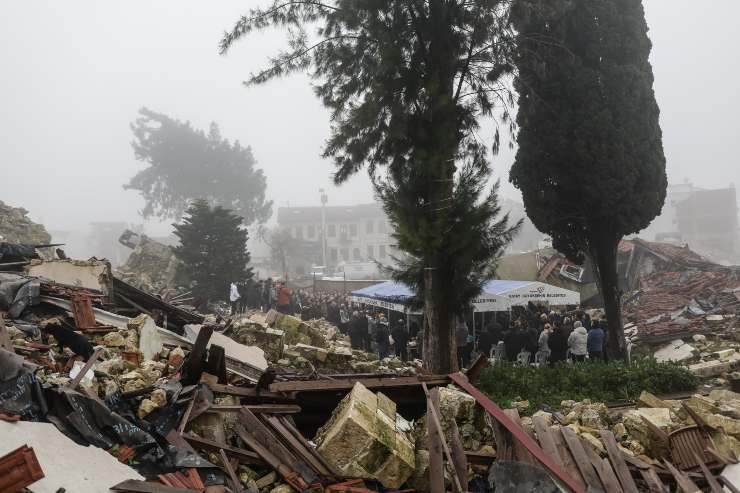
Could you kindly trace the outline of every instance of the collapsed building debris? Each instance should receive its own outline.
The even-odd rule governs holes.
[[[10,244],[41,245],[51,243],[51,236],[42,224],[34,223],[28,216],[28,211],[22,208],[16,208],[4,203],[0,200],[0,242],[6,242]]]
[[[166,299],[173,296],[176,292],[178,286],[184,284],[178,272],[181,262],[175,255],[173,248],[150,238],[145,235],[140,235],[126,229],[119,239],[120,243],[132,249],[125,263],[117,268],[115,276],[139,289],[162,296]]]

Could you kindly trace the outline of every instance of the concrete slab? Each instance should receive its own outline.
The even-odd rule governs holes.
[[[80,446],[61,433],[53,424],[22,421],[14,423],[0,421],[0,457],[25,444],[33,448],[45,477],[29,486],[29,490],[34,493],[55,493],[61,488],[73,493],[99,493],[108,492],[110,487],[128,479],[145,480],[135,470],[120,462],[113,456],[101,449],[91,446]]]

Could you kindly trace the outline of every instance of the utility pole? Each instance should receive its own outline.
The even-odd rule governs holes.
[[[327,265],[326,252],[326,221],[325,206],[328,201],[328,197],[324,189],[319,189],[321,204],[321,230],[322,252],[322,264],[325,270]]]

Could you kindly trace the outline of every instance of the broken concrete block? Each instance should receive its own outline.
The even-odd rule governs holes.
[[[740,400],[740,394],[729,390],[723,389],[714,389],[709,393],[708,398],[715,401],[734,400]]]
[[[290,485],[286,484],[281,484],[272,488],[269,493],[292,493],[294,490]]]
[[[277,481],[277,472],[273,471],[255,481],[256,486],[261,490],[273,484]]]
[[[415,468],[414,444],[408,434],[399,430],[396,424],[398,416],[390,417],[386,415],[387,403],[382,403],[378,406],[378,396],[357,382],[350,393],[345,397],[334,411],[330,420],[318,432],[315,439],[319,453],[342,473],[348,476],[367,477],[376,479],[388,488],[398,488],[411,476]]]
[[[164,389],[156,389],[151,393],[150,399],[154,402],[157,407],[162,407],[166,406],[167,402],[166,393]]]
[[[168,365],[174,368],[179,368],[184,360],[185,356],[184,350],[179,346],[170,351],[168,358]]]
[[[678,362],[687,360],[693,358],[697,352],[695,348],[680,339],[676,339],[658,349],[654,354],[654,358],[659,362],[667,362],[671,361]]]
[[[299,343],[292,347],[292,351],[293,350],[301,355],[307,359],[313,361],[323,362],[327,360],[328,356],[328,351],[322,348],[312,346],[305,344]]]
[[[162,349],[163,345],[158,329],[153,319],[147,315],[140,315],[136,320],[142,317],[145,317],[138,327],[139,339],[139,345],[138,349],[142,353],[144,360],[152,360],[159,354]]]
[[[704,361],[688,366],[690,372],[697,376],[706,378],[713,377],[729,372],[731,368],[731,363],[717,360],[713,360],[709,361]]]
[[[107,334],[103,337],[102,344],[109,347],[122,347],[126,345],[125,337],[119,331],[115,331]]]
[[[692,336],[692,340],[695,342],[702,342],[706,341],[706,336],[702,334],[696,334]]]
[[[144,418],[158,407],[154,401],[145,398],[141,402],[139,406],[137,414],[140,419]]]
[[[655,426],[664,430],[670,429],[673,425],[673,421],[671,416],[670,409],[664,408],[637,408],[634,412],[648,420]]]
[[[726,433],[736,438],[740,438],[740,420],[734,419],[726,416],[715,414],[708,414],[698,413],[701,418],[711,427],[723,429]]]
[[[727,361],[731,359],[733,355],[734,355],[738,352],[733,348],[729,349],[725,349],[717,351],[713,353],[712,354],[713,357],[718,359],[721,361]]]
[[[667,403],[649,392],[643,391],[638,398],[638,403],[650,408],[670,408],[671,406]]]

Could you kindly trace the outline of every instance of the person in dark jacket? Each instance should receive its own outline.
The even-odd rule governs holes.
[[[493,334],[495,330],[492,324],[488,324],[484,329],[478,336],[478,349],[480,352],[488,357],[493,346],[498,343],[498,339],[495,339]]]
[[[568,345],[568,334],[565,328],[561,324],[556,324],[555,328],[548,338],[548,344],[550,351],[550,363],[553,364],[564,361],[566,360]]]
[[[378,321],[375,331],[375,341],[377,344],[378,352],[378,356],[380,360],[385,358],[389,355],[390,339],[389,341],[390,331],[387,322],[383,321]]]
[[[364,337],[367,332],[366,323],[366,317],[357,311],[353,312],[352,317],[349,323],[349,335],[352,349],[362,349],[364,346]],[[364,318],[365,323],[362,322]]]
[[[457,355],[458,361],[462,368],[466,367],[470,358],[470,354],[468,337],[469,333],[468,328],[464,320],[460,319],[457,323],[456,330]]]
[[[529,325],[525,332],[526,337],[525,342],[525,350],[531,353],[532,357],[536,353],[538,349],[539,331],[536,325]]]
[[[395,349],[395,354],[403,361],[408,361],[408,355],[407,346],[408,340],[408,336],[405,325],[405,321],[401,319],[396,324],[391,332],[391,335],[394,341]]]
[[[506,357],[507,361],[515,361],[518,355],[526,345],[526,335],[520,320],[516,320],[512,328],[504,337]]]
[[[587,348],[590,360],[603,360],[603,354],[604,338],[605,334],[600,322],[593,322],[592,327],[588,332],[587,339]]]

